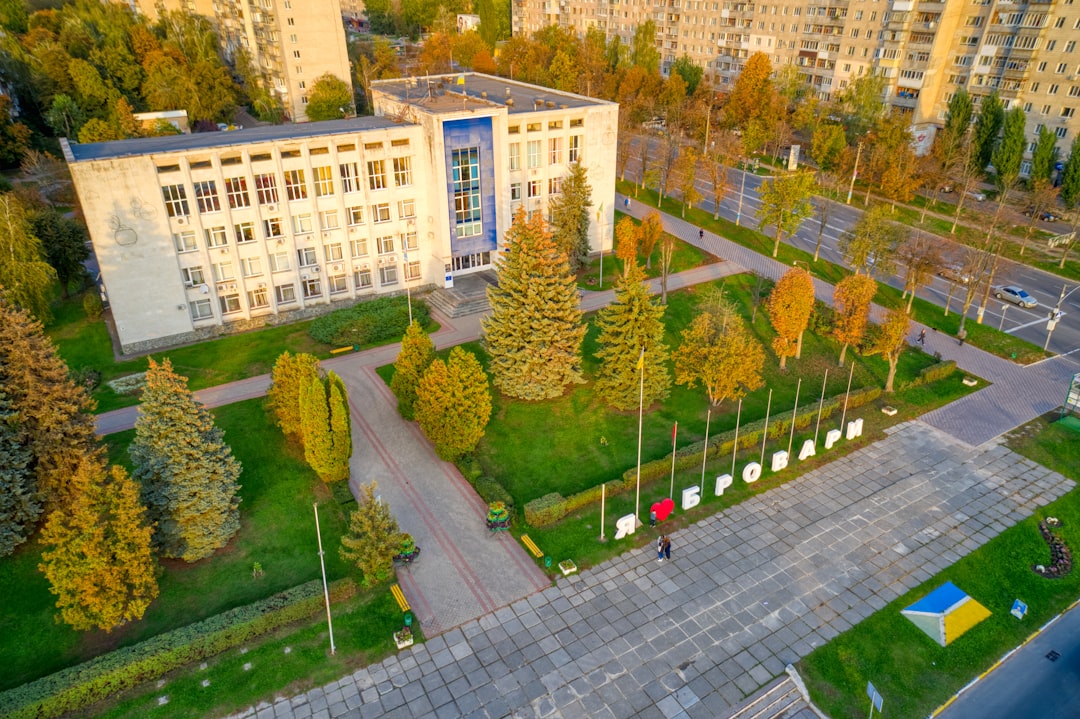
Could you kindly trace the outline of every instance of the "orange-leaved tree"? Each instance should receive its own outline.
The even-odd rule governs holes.
[[[777,282],[769,296],[767,303],[767,310],[772,324],[777,333],[772,342],[772,348],[779,358],[781,369],[785,368],[787,357],[792,356],[799,358],[801,354],[802,338],[813,310],[814,298],[814,288],[812,278],[806,270],[796,267],[789,271]]]
[[[638,231],[638,243],[640,252],[646,256],[646,268],[651,268],[651,257],[657,243],[663,235],[663,226],[661,217],[658,211],[652,209],[643,219]]]
[[[640,233],[638,226],[630,216],[622,218],[617,224],[615,229],[616,245],[616,257],[622,261],[624,277],[628,274],[631,265],[636,264],[638,245]]]
[[[894,379],[899,358],[902,353],[907,346],[907,336],[910,329],[910,318],[904,310],[899,308],[893,308],[888,311],[873,344],[866,354],[880,354],[890,363],[884,391],[891,394],[894,390]]]
[[[871,301],[877,289],[877,284],[873,279],[865,275],[856,274],[847,276],[834,287],[834,305],[836,313],[833,334],[834,338],[842,344],[839,360],[839,365],[844,366],[847,347],[852,344],[859,344],[865,333]]]

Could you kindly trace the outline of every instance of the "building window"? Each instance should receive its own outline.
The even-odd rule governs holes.
[[[269,265],[271,272],[286,271],[290,269],[289,257],[288,253],[283,251],[269,254]]]
[[[1056,73],[1059,74],[1063,74],[1066,72],[1067,68],[1067,64],[1065,63],[1060,63],[1057,67]]]
[[[348,291],[347,278],[345,274],[341,274],[328,277],[328,287],[331,294],[335,294]]]
[[[281,238],[284,234],[281,218],[270,218],[263,220],[264,232],[264,236],[268,239]]]
[[[339,165],[341,177],[343,192],[348,193],[359,191],[360,188],[358,179],[359,175],[357,163],[351,162],[349,163],[343,163]]]
[[[189,215],[189,211],[185,188],[182,184],[162,186],[162,192],[167,211],[169,217],[181,217]]]
[[[307,267],[317,265],[317,260],[315,248],[301,248],[297,249],[298,261],[300,267]]]
[[[179,233],[174,233],[174,241],[176,248],[179,253],[193,252],[197,250],[197,245],[194,231],[184,231]]]
[[[510,188],[510,197],[511,201],[520,201],[521,197],[522,183],[518,182],[519,183],[511,183]]]
[[[273,204],[278,202],[278,194],[276,186],[276,178],[272,173],[258,174],[254,176],[254,180],[256,189],[258,202],[260,205]]]
[[[549,138],[549,165],[561,164],[562,160],[562,138]]]
[[[368,289],[372,287],[372,276],[369,268],[359,268],[354,271],[354,286],[356,290]]]
[[[530,169],[540,167],[540,140],[530,141],[527,144],[527,164]]]
[[[520,153],[520,143],[513,143],[509,145],[509,170],[521,170]]]
[[[292,224],[294,234],[306,234],[312,232],[312,215],[304,213],[292,216]]]
[[[301,281],[303,296],[308,299],[321,296],[321,282],[316,278],[309,278]]]
[[[244,222],[235,224],[234,227],[235,240],[239,244],[255,241],[254,222]]]
[[[215,281],[218,282],[227,281],[235,279],[233,264],[230,262],[222,262],[212,264],[212,273]]]
[[[300,169],[284,171],[285,186],[287,196],[290,201],[305,199],[307,198],[307,190],[304,177],[304,171]]]
[[[366,237],[349,240],[350,254],[352,258],[360,258],[368,255],[368,243]]]
[[[383,286],[392,285],[396,284],[398,280],[397,275],[397,266],[393,264],[379,267],[380,283]]]
[[[1065,127],[1058,127],[1055,132],[1057,137],[1061,139],[1066,138],[1068,129]]]
[[[207,246],[213,248],[227,246],[227,235],[225,226],[214,227],[204,230]]]
[[[320,221],[322,229],[327,230],[335,229],[339,228],[338,214],[337,210],[329,210],[320,212]]]
[[[412,178],[411,157],[399,157],[393,159],[393,167],[396,187],[410,186],[413,183]]]
[[[343,258],[343,248],[341,243],[332,243],[324,246],[324,254],[328,262],[341,261]]]
[[[379,254],[388,254],[394,252],[394,241],[393,236],[384,236],[377,239],[377,245]]]
[[[320,166],[313,168],[315,183],[315,193],[317,197],[330,196],[334,194],[334,187],[332,169],[330,166]]]
[[[581,161],[581,143],[582,135],[573,135],[570,137],[569,152],[568,159],[570,163],[577,163]]]
[[[213,317],[212,306],[210,299],[199,299],[189,303],[190,310],[192,319],[196,321],[205,319],[209,319]]]
[[[390,207],[388,203],[383,203],[381,204],[373,205],[372,210],[373,222],[377,224],[391,221],[390,214]]]
[[[417,280],[421,278],[420,261],[413,261],[405,264],[404,269],[405,281],[411,281]]]
[[[265,288],[257,288],[247,292],[249,305],[251,309],[257,309],[269,307],[268,293]]]
[[[205,283],[205,278],[203,269],[200,265],[195,267],[183,268],[181,269],[184,284],[190,287],[200,285]]]
[[[549,178],[548,183],[548,195],[558,195],[561,191],[561,178]]]
[[[482,222],[479,162],[479,148],[474,147],[452,151],[452,168],[456,237],[463,237],[479,235],[483,232]]]
[[[418,237],[416,232],[409,232],[402,235],[402,247],[405,252],[416,251],[419,249],[418,244]]]
[[[220,212],[220,202],[216,190],[215,181],[199,181],[193,183],[197,203],[200,213]]]
[[[362,206],[355,206],[347,208],[349,226],[355,226],[364,224],[364,211]]]
[[[247,190],[246,177],[226,178],[225,184],[230,208],[235,209],[250,206],[250,197]]]
[[[528,182],[527,191],[527,198],[535,198],[540,196],[541,192],[541,182],[538,180],[532,180]]]
[[[238,292],[225,295],[219,296],[219,301],[222,314],[229,314],[242,311]]]
[[[241,269],[243,276],[248,277],[261,276],[263,272],[261,265],[261,258],[257,257],[251,257],[241,259]]]
[[[1056,95],[1058,91],[1059,87],[1057,84],[1051,84],[1047,91],[1049,95]]]
[[[415,201],[411,199],[408,200],[403,200],[399,201],[399,218],[404,219],[415,218]]]
[[[275,296],[277,304],[288,304],[296,301],[295,286],[292,284],[286,284],[275,286]]]
[[[1061,113],[1061,117],[1069,118],[1074,116],[1075,112],[1075,108],[1067,107],[1063,107]]]
[[[367,162],[367,167],[369,182],[369,188],[372,190],[379,190],[386,189],[385,160],[374,160]]]

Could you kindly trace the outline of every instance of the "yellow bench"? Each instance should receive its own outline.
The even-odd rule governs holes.
[[[537,559],[543,558],[544,554],[531,538],[523,534],[521,537],[522,542]]]
[[[329,352],[334,355],[342,353],[353,351],[354,347],[352,346],[343,347],[334,349]]]
[[[399,585],[395,583],[391,585],[390,590],[402,611],[403,612],[407,612],[411,608]]]

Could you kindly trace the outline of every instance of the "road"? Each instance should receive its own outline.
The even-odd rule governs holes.
[[[1042,347],[1047,340],[1047,315],[1057,305],[1064,284],[1067,295],[1061,307],[1063,314],[1051,336],[1049,349],[1058,354],[1067,354],[1080,351],[1080,283],[1066,281],[1055,275],[1003,259],[995,278],[996,285],[1016,284],[1038,299],[1039,307],[1027,309],[997,300],[991,296],[985,311],[983,322]],[[839,238],[855,224],[863,212],[862,195],[856,192],[850,205],[831,202],[825,227],[821,227],[818,214],[804,222],[796,234],[784,238],[784,242],[813,254],[821,235],[820,259],[845,265],[838,249]],[[720,204],[720,213],[724,218],[755,229],[758,225],[757,214],[760,207],[758,188],[767,178],[733,169],[729,173],[730,189]],[[949,303],[950,282],[936,277],[930,285],[919,290],[919,296],[941,306],[948,305],[955,310],[960,308],[961,293],[955,290]],[[696,185],[704,198],[698,207],[714,212],[712,185],[702,177]],[[637,158],[631,158],[627,168],[627,178],[638,178]],[[945,238],[949,246],[945,251],[946,255],[960,253],[960,245]],[[883,279],[889,285],[902,289],[903,284],[899,275]],[[969,319],[973,319],[983,296],[981,290],[969,311]],[[653,152],[654,161],[659,155],[658,147]],[[822,200],[816,197],[815,205]]]

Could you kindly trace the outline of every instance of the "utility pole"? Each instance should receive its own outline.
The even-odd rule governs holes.
[[[1064,299],[1076,289],[1080,289],[1080,285],[1067,293],[1066,290],[1067,286],[1063,284],[1062,290],[1057,303],[1054,309],[1050,314],[1047,323],[1047,336],[1043,348],[1044,352],[1047,350],[1053,330],[1056,328],[1056,325],[1062,315],[1061,309]]]
[[[741,220],[741,215],[746,175],[746,163],[744,158],[742,163],[741,174],[741,180],[740,191],[736,222],[737,226],[740,226]]]
[[[857,153],[854,165],[853,172],[849,186],[849,190],[847,194],[846,204],[850,205],[852,197],[854,185],[857,177],[858,166],[861,155],[862,146],[862,142],[860,141],[857,146]]]

